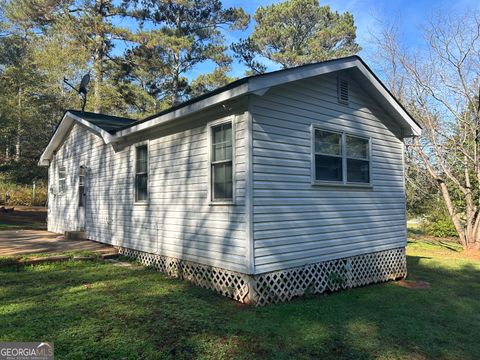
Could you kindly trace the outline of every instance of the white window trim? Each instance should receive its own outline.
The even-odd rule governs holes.
[[[320,126],[315,124],[311,124],[311,184],[314,186],[334,186],[345,187],[373,189],[372,176],[372,138],[364,135],[360,135],[355,133],[343,131],[326,126]],[[342,147],[341,151],[342,163],[342,181],[336,181],[318,180],[316,179],[315,158],[316,153],[315,150],[315,130],[321,130],[334,133],[341,135],[341,141]],[[346,136],[350,136],[364,139],[368,141],[369,180],[369,183],[349,182],[347,180],[347,159]]]
[[[133,197],[135,206],[145,206],[149,204],[150,196],[150,177],[151,173],[150,168],[150,149],[149,140],[147,140],[134,144],[134,150],[133,159],[134,163],[133,184]],[[136,180],[137,168],[136,170],[137,163],[136,159],[137,153],[137,148],[144,145],[148,146],[147,147],[147,200],[137,201],[136,198],[137,198],[136,193],[137,189],[136,188]]]
[[[209,122],[207,125],[207,142],[208,170],[207,168],[208,176],[208,204],[213,206],[220,205],[236,205],[236,117],[232,115],[227,117],[213,121]],[[231,123],[232,127],[232,200],[224,200],[216,201],[212,200],[213,191],[212,186],[212,155],[213,157],[212,148],[212,128],[219,125],[223,124],[226,123]]]

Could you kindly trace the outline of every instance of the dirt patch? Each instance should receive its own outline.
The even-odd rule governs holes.
[[[417,281],[413,280],[407,280],[403,279],[398,281],[397,282],[396,284],[402,287],[408,288],[411,289],[427,289],[431,288],[431,286],[429,282],[420,280]]]
[[[480,249],[467,249],[469,250],[465,250],[463,254],[468,258],[478,260],[480,260]]]
[[[13,211],[5,212],[0,212],[0,229],[5,228],[25,228],[46,229],[47,211],[46,207],[14,207]]]
[[[62,235],[40,230],[4,230],[0,232],[0,256],[26,256],[31,254],[50,253],[81,252],[93,252],[103,254],[110,254],[113,250],[112,246],[88,240],[65,240]]]

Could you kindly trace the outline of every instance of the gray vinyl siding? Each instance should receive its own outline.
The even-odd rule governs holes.
[[[270,89],[264,96],[251,96],[249,107],[252,117],[253,141],[253,207],[252,212],[255,273],[262,273],[327,260],[405,246],[406,242],[404,181],[403,174],[403,146],[400,129],[390,121],[389,116],[346,74],[341,76],[349,80],[350,100],[348,105],[339,104],[337,98],[337,78],[335,73],[305,80]],[[372,190],[337,186],[332,187],[312,185],[311,178],[311,124],[356,135],[372,137]]]
[[[245,120],[248,115],[244,113],[235,117],[236,125],[235,178],[236,204],[232,206],[208,205],[208,170],[207,131],[206,122],[216,118],[191,123],[196,124],[178,131],[170,130],[169,134],[148,140],[149,154],[149,200],[147,205],[134,204],[135,142],[115,152],[111,145],[105,145],[100,137],[79,125],[74,126],[63,145],[58,150],[49,168],[50,190],[48,229],[55,232],[78,229],[78,174],[80,165],[88,166],[86,185],[85,230],[88,238],[101,242],[188,260],[246,273],[245,179]],[[67,191],[63,194],[56,194],[57,166],[65,166],[67,174]]]

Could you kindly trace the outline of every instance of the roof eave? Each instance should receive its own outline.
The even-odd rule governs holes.
[[[349,68],[355,66],[355,61],[356,57],[349,57],[332,61],[321,66],[315,66],[315,64],[301,68],[295,68],[264,74],[259,77],[248,78],[237,86],[183,107],[173,111],[148,120],[116,132],[116,141],[120,141],[120,139],[138,131],[145,130],[151,127],[156,126],[163,125],[184,116],[190,115],[196,112],[221,103],[227,100],[231,100],[250,93],[258,93],[273,86],[287,83],[307,77],[316,76],[331,72]]]
[[[134,125],[127,128],[118,130],[115,134],[116,136],[114,141],[121,141],[119,140],[134,133],[154,127],[166,124],[170,122],[197,112],[221,103],[225,101],[234,99],[246,94],[249,93],[249,81],[246,81],[238,86],[224,91],[207,98],[201,100],[187,105],[173,111]]]
[[[49,166],[52,157],[54,152],[62,143],[64,138],[69,131],[71,127],[74,123],[80,124],[88,128],[102,138],[105,144],[112,143],[116,135],[113,135],[95,125],[72,113],[67,111],[64,115],[58,127],[41,156],[38,163],[39,166]]]
[[[117,136],[111,141],[119,141],[123,138],[139,131],[146,130],[152,127],[165,125],[182,117],[194,114],[196,112],[221,103],[225,101],[234,99],[247,94],[260,94],[271,87],[307,78],[337,71],[345,70],[351,68],[357,68],[369,81],[375,88],[388,102],[392,111],[399,115],[395,117],[400,120],[405,131],[405,136],[417,136],[421,134],[421,128],[383,84],[367,66],[359,56],[351,56],[319,64],[313,64],[298,68],[293,68],[266,74],[258,77],[247,78],[245,82],[214,95],[192,103],[172,111],[123,129],[118,130],[115,134]]]
[[[387,100],[387,101],[390,106],[391,110],[398,114],[396,118],[402,122],[403,128],[407,130],[405,133],[405,137],[413,136],[417,136],[421,135],[421,128],[418,124],[414,119],[405,109],[393,95],[363,61],[360,57],[357,57],[356,62],[356,67],[368,80],[375,88],[382,97]]]

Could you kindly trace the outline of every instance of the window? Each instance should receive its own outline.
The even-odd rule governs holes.
[[[233,135],[232,122],[227,122],[210,127],[210,141],[211,145],[210,154],[210,183],[211,202],[233,202],[233,151],[234,147],[233,140]]]
[[[367,139],[346,135],[347,163],[347,182],[368,183],[370,182],[370,177],[369,170],[370,166],[369,161],[369,140]]]
[[[85,177],[85,167],[81,166],[80,165],[79,174],[79,189],[78,187],[79,193],[79,201],[78,205],[79,207],[83,207],[84,206],[85,188],[85,183],[84,185]]]
[[[342,160],[342,136],[341,134],[315,129],[315,158],[316,180],[331,181],[343,181]]]
[[[313,128],[313,135],[312,146],[314,147],[312,163],[312,168],[314,176],[314,181],[319,183],[324,182],[346,184],[370,184],[370,139],[316,128]]]
[[[145,143],[145,145],[140,145],[136,147],[135,181],[135,202],[140,203],[146,203],[148,200],[148,147]]]
[[[66,188],[66,172],[65,167],[59,167],[58,170],[58,187],[59,193],[61,193],[65,192]]]

